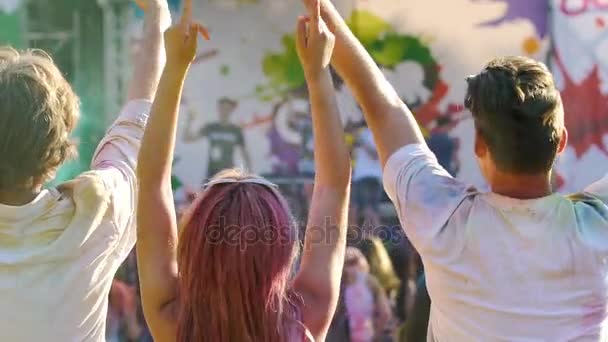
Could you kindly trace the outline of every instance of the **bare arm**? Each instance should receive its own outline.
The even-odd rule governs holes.
[[[193,110],[189,109],[187,119],[184,136],[183,135],[184,142],[189,143],[191,143],[203,137],[203,131],[202,129],[196,130],[193,128],[195,127],[194,122],[195,113]]]
[[[142,45],[137,54],[137,59],[132,80],[128,92],[128,100],[144,99],[152,101],[156,92],[161,72],[165,64],[166,57],[163,47],[163,32],[168,28],[171,23],[170,14],[166,0],[151,0],[147,2],[144,20],[144,37]]]
[[[304,67],[311,102],[314,136],[316,172],[313,195],[300,270],[295,281],[294,288],[304,299],[303,318],[304,323],[316,340],[323,341],[332,319],[338,300],[345,249],[350,178],[350,161],[347,147],[343,137],[344,133],[335,97],[335,93],[329,69],[329,62],[334,38],[320,18],[317,7],[310,12],[311,18],[307,31],[305,20],[300,19],[298,27],[298,53]]]
[[[380,158],[383,166],[391,155],[402,146],[417,143],[425,143],[422,133],[419,128],[413,115],[387,80],[372,58],[350,30],[330,0],[321,0],[322,16],[336,37],[335,49],[332,59],[332,64],[351,90],[363,110],[365,118],[375,138]],[[303,0],[307,6],[311,6],[314,0]]]
[[[177,229],[171,182],[172,165],[180,101],[185,77],[188,69],[195,55],[197,42],[197,26],[190,21],[191,1],[186,1],[183,18],[180,23],[168,30],[165,35],[168,64],[164,69],[140,150],[137,176],[139,183],[139,203],[137,212],[138,226],[138,246],[137,250],[138,264],[144,313],[155,340],[160,341],[174,341],[176,334],[175,300],[177,296],[177,281],[178,273],[176,257]]]
[[[252,164],[251,157],[249,153],[249,151],[246,145],[242,144],[244,145],[241,145],[241,151],[245,164],[246,168],[251,171],[252,169]]]
[[[169,315],[165,314],[177,296],[177,226],[170,180],[171,174],[171,163],[175,141],[175,135],[170,133],[175,131],[177,125],[179,94],[182,90],[185,75],[185,71],[168,66],[162,74],[157,96],[154,102],[150,119],[142,143],[137,174],[139,182],[139,201],[137,213],[138,231],[137,229],[138,240],[137,253],[143,305],[146,319],[155,338],[170,339],[173,333],[166,322]]]
[[[91,167],[103,180],[112,194],[112,200],[110,204],[113,209],[115,226],[120,234],[119,242],[115,245],[120,261],[125,259],[135,244],[136,236],[133,218],[135,214],[137,187],[136,171],[137,157],[140,147],[146,120],[150,110],[150,104],[159,82],[160,72],[164,65],[164,54],[162,33],[170,19],[170,14],[166,0],[148,0],[149,7],[145,15],[145,28],[143,40],[138,53],[140,57],[136,64],[129,92],[129,100],[118,117],[99,144],[91,163]]]

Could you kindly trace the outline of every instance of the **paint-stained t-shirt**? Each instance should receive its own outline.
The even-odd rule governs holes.
[[[102,141],[93,159],[92,170],[59,187],[43,190],[35,200],[23,206],[0,205],[0,341],[99,342],[106,340],[106,319],[108,307],[108,297],[115,273],[135,244],[136,236],[134,215],[136,204],[136,160],[151,104],[147,101],[133,101],[128,104]]]
[[[241,128],[235,125],[231,124],[212,123],[207,125],[202,128],[201,135],[206,136],[209,141],[209,151],[208,172],[207,177],[211,177],[216,173],[224,169],[234,167],[234,149],[239,146],[244,146],[245,143],[243,133]]]
[[[384,171],[385,188],[397,209],[403,228],[422,257],[426,272],[428,291],[432,300],[428,341],[607,341],[608,246],[608,177],[597,182],[581,193],[570,196],[555,194],[543,198],[524,200],[509,198],[493,193],[481,193],[453,178],[441,167],[426,145],[408,145],[395,152],[389,159]]]

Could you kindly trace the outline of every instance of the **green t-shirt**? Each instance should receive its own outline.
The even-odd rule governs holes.
[[[234,167],[234,151],[236,146],[245,146],[244,137],[241,128],[233,124],[212,123],[207,125],[202,128],[201,134],[209,139],[209,157],[207,177],[211,177],[223,169]]]

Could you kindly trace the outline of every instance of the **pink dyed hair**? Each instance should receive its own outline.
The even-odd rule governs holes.
[[[300,315],[300,302],[290,289],[290,278],[299,247],[298,232],[284,198],[278,191],[265,185],[243,182],[216,184],[203,191],[183,218],[178,247],[179,289],[178,341],[286,341],[292,338],[294,326]],[[227,170],[217,175],[214,179],[248,179],[254,177],[237,170]]]

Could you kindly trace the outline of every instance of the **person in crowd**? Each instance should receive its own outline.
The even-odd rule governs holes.
[[[138,301],[136,288],[118,279],[114,279],[110,292],[106,332],[106,341],[110,342],[137,341],[143,333],[143,330],[138,317]]]
[[[347,318],[349,330],[349,340],[352,342],[361,342],[382,341],[386,335],[386,333],[392,318],[391,307],[383,288],[375,277],[369,273],[369,264],[360,250],[354,247],[347,247],[345,259],[345,264],[342,278],[344,305],[346,309],[344,312]]]
[[[457,155],[457,150],[459,146],[458,140],[449,136],[447,132],[439,130],[439,131],[432,133],[430,137],[426,141],[429,148],[436,156],[439,164],[452,176],[457,176],[460,168],[460,164]]]
[[[351,216],[357,226],[362,223],[372,229],[377,229],[381,225],[379,213],[379,205],[383,196],[382,181],[382,171],[372,134],[368,127],[361,127],[355,135],[353,150],[354,167],[353,170],[353,204],[351,207]]]
[[[135,66],[127,104],[98,147],[91,164],[92,170],[58,187],[44,188],[45,183],[53,179],[58,168],[76,153],[75,144],[69,139],[79,117],[79,99],[48,54],[37,50],[19,52],[9,47],[0,48],[0,150],[3,160],[0,166],[0,284],[0,336],[3,341],[104,341],[109,294],[115,272],[134,246],[136,235],[133,223],[137,184],[135,176],[136,160],[146,120],[164,62],[162,31],[170,24],[170,14],[165,0],[148,0],[145,18],[145,37],[138,62]]]
[[[393,264],[384,244],[380,238],[374,236],[370,236],[362,241],[357,247],[360,249],[369,265],[369,271],[371,275],[375,277],[385,292],[389,299],[394,300],[401,285],[401,282],[394,269]]]
[[[201,138],[205,137],[209,140],[207,178],[210,178],[220,171],[235,166],[235,149],[239,149],[247,168],[251,169],[251,161],[244,137],[242,128],[231,122],[231,117],[238,106],[238,101],[223,96],[218,102],[219,121],[207,124],[197,131],[193,131],[196,114],[193,110],[189,110],[188,121],[185,126],[186,132],[183,140],[188,143],[197,141]]]
[[[337,342],[350,342],[350,329],[348,319],[348,315],[346,309],[344,298],[344,282],[342,282],[341,285],[339,298],[337,307],[334,314],[329,330],[327,334],[326,341]]]
[[[408,342],[423,342],[427,341],[427,335],[430,312],[431,302],[426,287],[426,283],[424,275],[421,275],[418,280],[417,284],[411,312],[408,316],[408,320],[400,328],[398,337],[399,341]]]
[[[354,35],[329,0],[322,0],[322,16],[337,37],[332,63],[362,107],[367,122],[374,135],[384,172],[384,186],[397,209],[403,227],[422,258],[431,305],[428,341],[494,341],[499,340],[598,341],[607,339],[608,275],[608,176],[576,195],[565,196],[552,192],[551,175],[556,156],[564,150],[567,140],[562,102],[551,73],[544,64],[525,57],[502,57],[490,61],[479,74],[467,78],[465,105],[472,113],[475,126],[474,152],[491,191],[483,193],[452,177],[438,162],[427,146],[414,117]]]
[[[324,340],[337,304],[344,258],[350,179],[350,162],[335,97],[329,66],[334,38],[321,19],[319,3],[310,6],[308,18],[300,17],[297,30],[297,48],[307,80],[312,110],[316,163],[315,185],[305,241],[297,270],[299,237],[285,200],[274,184],[264,179],[236,170],[222,171],[207,184],[182,220],[179,241],[170,185],[171,169],[181,94],[186,73],[195,55],[197,45],[196,31],[205,29],[191,21],[191,0],[184,3],[184,14],[181,21],[165,33],[168,64],[163,73],[139,156],[138,180],[140,185],[138,215],[138,264],[145,316],[156,341],[281,341]]]

